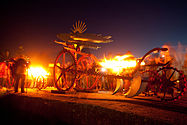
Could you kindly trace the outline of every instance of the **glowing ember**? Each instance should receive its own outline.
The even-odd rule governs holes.
[[[28,76],[31,77],[37,78],[43,76],[45,79],[47,76],[48,75],[50,74],[48,73],[47,72],[43,67],[37,66],[39,67],[30,66],[30,68],[28,70]]]
[[[108,59],[104,58],[99,64],[103,67],[102,69],[103,71],[103,68],[110,69],[113,73],[117,73],[118,74],[124,71],[124,69],[131,69],[135,67],[136,65],[136,59],[133,55],[128,53],[129,54],[127,54],[120,56],[116,56],[113,58]]]

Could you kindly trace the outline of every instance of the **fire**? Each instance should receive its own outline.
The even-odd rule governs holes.
[[[104,70],[103,68],[108,69],[110,69],[112,72],[113,73],[119,74],[123,72],[125,70],[127,71],[133,69],[135,66],[136,68],[136,59],[132,54],[128,53],[127,54],[120,56],[115,56],[114,58],[110,58],[110,59],[105,58],[100,62],[99,63],[102,67],[102,70]]]
[[[41,77],[47,78],[47,77],[49,74],[43,67],[39,66],[30,66],[30,68],[28,70],[28,76],[31,77],[37,78],[43,76]]]

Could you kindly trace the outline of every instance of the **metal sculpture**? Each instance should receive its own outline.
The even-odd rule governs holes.
[[[78,21],[73,26],[72,33],[65,33],[57,34],[57,37],[63,41],[55,41],[55,42],[63,45],[63,49],[57,56],[55,60],[53,74],[54,72],[54,79],[55,85],[59,91],[67,91],[72,89],[81,90],[87,90],[96,89],[101,78],[105,77],[106,78],[110,78],[114,79],[117,83],[113,94],[117,93],[122,88],[125,83],[124,81],[127,80],[130,82],[130,86],[124,94],[127,97],[133,97],[137,95],[146,90],[149,91],[154,91],[157,96],[161,98],[161,100],[174,100],[182,96],[185,90],[186,84],[186,80],[181,70],[177,70],[176,68],[171,67],[168,62],[160,64],[146,65],[140,65],[150,54],[154,52],[167,51],[167,48],[155,48],[146,53],[142,58],[137,60],[136,66],[134,67],[133,71],[129,73],[113,74],[102,72],[102,67],[98,64],[98,60],[94,55],[81,52],[81,48],[85,47],[97,49],[99,47],[93,43],[107,43],[112,41],[110,36],[103,36],[100,34],[93,34],[83,33],[87,30],[85,23]],[[171,71],[168,78],[167,71]],[[151,67],[148,71],[146,67]],[[157,66],[156,69],[152,67]],[[176,76],[178,78],[172,78]],[[156,77],[158,79],[152,79]],[[173,74],[177,73],[177,75]]]
[[[83,46],[85,48],[92,48],[96,49],[100,48],[100,47],[92,43],[107,43],[112,42],[111,37],[112,36],[102,36],[101,34],[97,34],[83,33],[85,32],[87,28],[86,29],[86,24],[81,21],[77,21],[71,30],[73,31],[70,33],[63,33],[57,34],[57,38],[58,38],[66,43],[60,42],[55,41],[60,44],[70,43],[68,44],[77,44],[79,46]]]

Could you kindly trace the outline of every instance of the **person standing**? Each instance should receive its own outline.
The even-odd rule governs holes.
[[[18,92],[18,87],[20,81],[21,83],[21,93],[24,93],[24,89],[26,74],[26,70],[28,66],[28,64],[26,60],[22,58],[19,58],[15,60],[12,69],[13,67],[13,73],[12,73],[15,80],[15,84],[14,86],[15,92]]]

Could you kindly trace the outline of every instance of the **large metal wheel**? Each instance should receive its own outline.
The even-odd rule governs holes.
[[[56,88],[60,91],[62,91],[71,90],[69,89],[73,88],[74,84],[76,80],[77,70],[77,64],[75,58],[75,56],[69,51],[65,49],[63,50],[57,55],[54,65],[54,71],[53,69],[54,77],[54,81]]]
[[[160,77],[160,84],[158,84],[159,90],[157,92],[157,96],[162,99],[160,100],[170,101],[175,100],[179,98],[183,95],[186,84],[186,80],[182,71],[175,69],[177,68],[169,67],[163,67],[158,70],[158,73]]]
[[[95,88],[97,83],[99,79],[99,76],[95,75],[94,76],[96,63],[96,58],[92,57],[94,56],[89,55],[85,55],[81,57],[80,57],[77,62],[78,65],[77,66],[78,73],[77,76],[76,85],[76,89],[81,90],[90,90]]]

